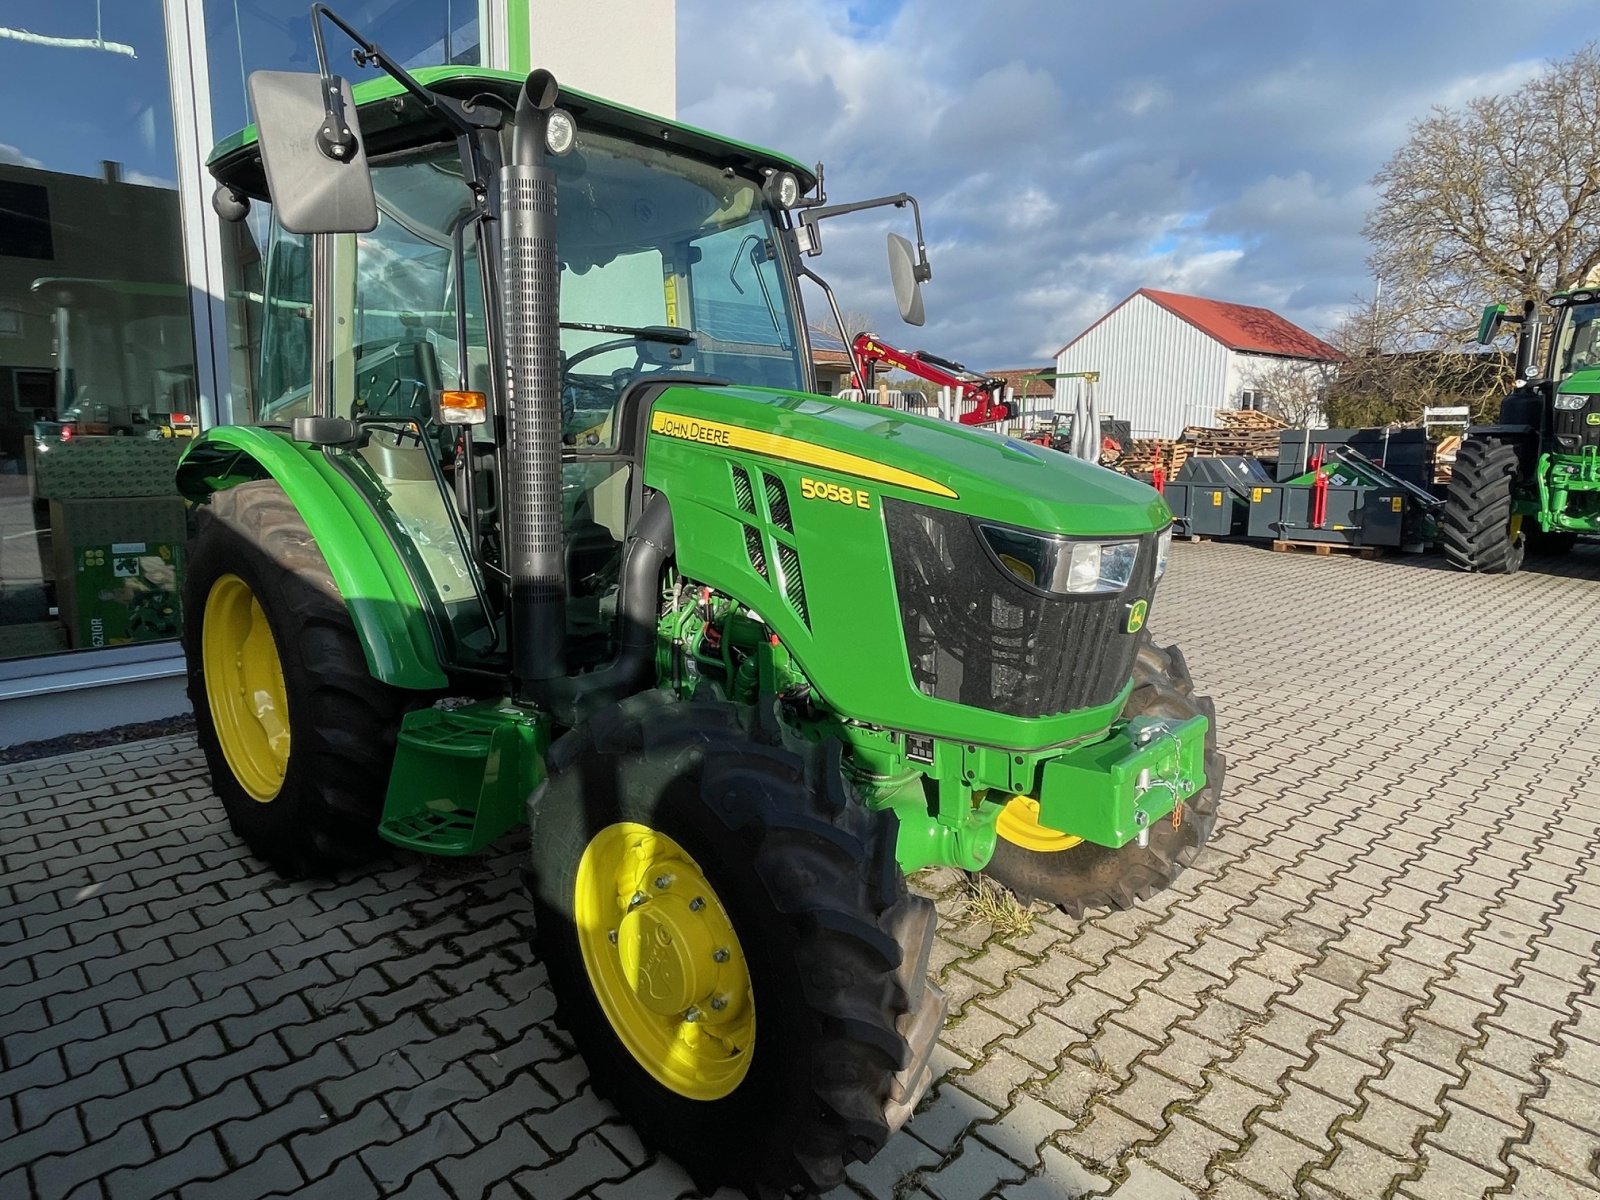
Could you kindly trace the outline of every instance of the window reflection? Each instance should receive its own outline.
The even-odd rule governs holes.
[[[0,110],[15,115],[0,134],[0,659],[175,636],[186,515],[172,485],[172,469],[196,411],[194,342],[182,247],[163,12],[160,0],[95,5],[94,0],[60,0],[29,7],[26,40],[11,35],[9,17],[0,18]]]
[[[309,18],[310,5],[302,0],[204,0],[214,133],[219,140],[250,123],[246,85],[249,73],[259,69],[315,71],[316,62]],[[342,14],[365,35],[407,67],[481,63],[479,0],[373,0]],[[328,26],[324,31],[331,68],[357,83],[376,74],[352,66],[346,36]]]

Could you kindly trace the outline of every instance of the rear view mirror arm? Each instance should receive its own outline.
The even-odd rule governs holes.
[[[800,248],[808,257],[821,253],[822,243],[819,222],[834,216],[882,207],[911,208],[914,221],[917,258],[915,273],[918,282],[926,282],[931,279],[931,268],[927,256],[918,203],[914,196],[903,193],[859,201],[801,209],[797,214]]]
[[[840,331],[845,351],[850,360],[852,373],[865,391],[868,386],[858,361],[851,336],[845,327],[844,319],[831,287],[826,280],[797,259],[794,266],[797,273],[811,280],[820,288],[828,302],[836,323]]]
[[[474,135],[480,129],[497,129],[503,125],[505,114],[499,110],[466,104],[435,94],[424,87],[400,64],[378,45],[365,37],[323,3],[312,4],[311,20],[319,73],[322,79],[327,117],[319,137],[325,153],[341,162],[353,149],[354,138],[344,114],[342,98],[334,76],[329,72],[321,21],[325,19],[347,35],[355,43],[354,58],[358,66],[375,65],[393,78],[429,112],[440,118],[460,137],[472,146],[471,159],[464,164],[472,171],[474,191],[486,190],[489,167],[480,160]]]

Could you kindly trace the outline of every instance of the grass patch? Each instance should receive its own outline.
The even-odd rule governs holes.
[[[967,919],[986,921],[1001,939],[1024,936],[1033,930],[1034,915],[1029,906],[1021,902],[1007,889],[985,876],[980,875],[966,882],[961,902]]]

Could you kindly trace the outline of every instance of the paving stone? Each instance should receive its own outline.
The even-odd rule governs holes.
[[[30,1200],[62,1200],[87,1182],[109,1174],[119,1168],[137,1165],[153,1157],[148,1137],[135,1121],[124,1125],[116,1133],[68,1154],[54,1154],[32,1161],[31,1170],[34,1187]]]
[[[270,1200],[386,1200],[358,1158],[352,1156],[341,1161],[330,1174],[312,1183],[286,1191],[281,1190],[273,1192]]]
[[[315,1181],[328,1172],[335,1162],[366,1147],[370,1148],[396,1141],[403,1135],[403,1131],[379,1100],[371,1100],[347,1120],[329,1123],[325,1128],[292,1137],[288,1144],[291,1153],[307,1179]],[[374,1171],[374,1177],[386,1188],[388,1175],[381,1179]]]
[[[233,1170],[214,1180],[192,1184],[181,1189],[180,1200],[239,1200],[243,1197],[268,1195],[297,1190],[303,1185],[304,1180],[289,1153],[281,1146],[272,1146],[253,1162]],[[343,1193],[322,1192],[323,1195],[336,1196],[341,1200],[350,1200]]]
[[[120,1200],[148,1200],[168,1194],[185,1184],[200,1180],[216,1178],[228,1172],[228,1167],[213,1136],[208,1133],[193,1139],[180,1150],[136,1167],[111,1173],[103,1179],[108,1193]]]
[[[518,1075],[488,1095],[453,1106],[452,1113],[479,1143],[492,1141],[504,1126],[512,1121],[552,1109],[560,1101],[530,1072]]]
[[[1110,1186],[1110,1180],[1089,1170],[1075,1158],[1054,1146],[1047,1146],[1044,1152],[1042,1169],[1019,1183],[1009,1183],[1002,1186],[996,1194],[1006,1200],[1068,1200],[1103,1192]]]
[[[968,1200],[972,1197],[983,1196],[1006,1184],[1019,1183],[1027,1176],[1027,1170],[981,1140],[969,1139],[963,1143],[958,1153],[934,1171],[924,1173],[919,1181],[923,1189],[940,1200]]]
[[[99,1098],[119,1095],[127,1090],[126,1076],[119,1063],[113,1061],[102,1064],[86,1074],[75,1076],[49,1087],[32,1088],[17,1095],[15,1102],[20,1129],[27,1130],[42,1124],[57,1112]]]
[[[455,1200],[477,1200],[486,1195],[495,1184],[527,1168],[540,1168],[551,1161],[550,1154],[519,1121],[507,1125],[482,1145],[460,1157],[442,1159],[434,1164],[434,1169],[444,1181]]]
[[[320,1046],[310,1057],[293,1060],[286,1066],[254,1073],[250,1082],[266,1105],[276,1105],[297,1091],[348,1075],[353,1068],[336,1042]]]
[[[307,1091],[298,1093],[281,1104],[265,1107],[258,1115],[217,1125],[216,1133],[232,1162],[252,1161],[268,1145],[286,1140],[292,1135],[304,1130],[316,1130],[327,1124],[330,1118],[315,1094]]]

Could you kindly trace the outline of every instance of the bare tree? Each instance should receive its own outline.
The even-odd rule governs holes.
[[[1412,127],[1410,136],[1373,179],[1381,198],[1368,217],[1365,231],[1373,247],[1369,263],[1383,286],[1384,305],[1413,348],[1459,346],[1471,332],[1483,303],[1533,297],[1580,284],[1600,266],[1600,45],[1591,43],[1510,93],[1473,98],[1459,109],[1440,107]]]
[[[840,331],[830,308],[823,306],[811,315],[806,327],[812,335],[824,338],[831,342],[839,339]],[[840,309],[848,341],[853,341],[856,336],[863,332],[874,332],[877,322],[869,315],[861,311]]]
[[[1466,405],[1474,409],[1474,420],[1491,421],[1512,380],[1509,356],[1496,352],[1464,352],[1458,342],[1417,341],[1408,314],[1371,298],[1355,302],[1344,320],[1329,333],[1328,340],[1346,355],[1326,389],[1325,417],[1334,427],[1370,427],[1420,421],[1425,407]]]
[[[1337,364],[1277,359],[1255,365],[1244,373],[1245,386],[1263,395],[1263,409],[1284,421],[1293,429],[1318,425],[1323,418],[1325,390],[1337,374]]]

